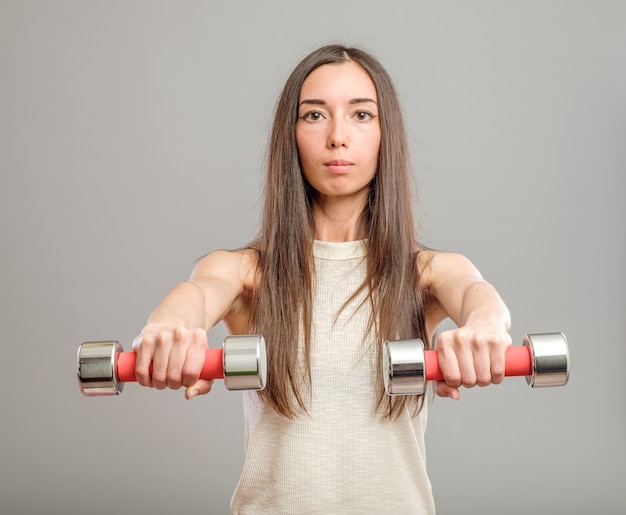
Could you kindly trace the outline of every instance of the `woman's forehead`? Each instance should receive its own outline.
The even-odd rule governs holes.
[[[320,66],[311,72],[304,81],[300,91],[300,103],[304,100],[351,100],[355,98],[364,98],[377,101],[376,89],[372,80],[363,67],[352,60],[341,63],[331,63]]]

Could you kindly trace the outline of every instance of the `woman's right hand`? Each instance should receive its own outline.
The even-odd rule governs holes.
[[[199,394],[207,394],[211,389],[213,380],[204,380],[199,378],[205,359],[208,345],[206,331],[200,328],[190,329],[179,327],[152,324],[145,327],[140,334],[133,342],[133,349],[136,354],[136,366],[135,371],[138,384],[159,389],[179,389],[186,386],[185,396],[188,400]]]

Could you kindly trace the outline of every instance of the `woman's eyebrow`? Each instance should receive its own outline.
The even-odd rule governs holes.
[[[351,104],[369,103],[367,102],[374,103],[376,106],[377,104],[377,103],[374,99],[368,98],[355,98],[349,101],[350,105]]]
[[[320,99],[304,99],[299,103],[299,107],[305,104],[310,105],[325,105],[328,103],[324,100]],[[376,101],[370,98],[364,97],[363,98],[359,97],[349,100],[349,104],[373,103],[377,105]]]
[[[326,101],[319,99],[304,99],[306,100],[302,100],[299,104],[299,106],[306,104],[315,105],[326,105]]]

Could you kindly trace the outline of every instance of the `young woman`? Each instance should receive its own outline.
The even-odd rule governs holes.
[[[411,175],[404,125],[398,99],[390,77],[376,59],[362,50],[333,45],[315,50],[298,65],[288,79],[278,103],[270,142],[262,226],[257,241],[241,250],[212,252],[199,261],[188,281],[175,287],[156,308],[133,346],[137,354],[136,375],[141,385],[164,389],[185,387],[187,399],[211,391],[211,382],[199,379],[209,330],[222,319],[233,334],[258,333],[265,337],[268,355],[268,379],[265,391],[244,394],[246,425],[246,463],[232,502],[232,513],[433,513],[434,503],[425,466],[424,434],[428,407],[423,396],[389,397],[382,391],[381,350],[384,339],[420,338],[429,345],[441,320],[450,317],[459,328],[438,334],[436,346],[445,381],[436,384],[436,394],[458,399],[460,387],[482,386],[503,381],[505,352],[510,344],[508,310],[495,290],[465,257],[427,250],[418,243],[412,214]]]

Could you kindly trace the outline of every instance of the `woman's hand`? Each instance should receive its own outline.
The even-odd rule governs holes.
[[[487,324],[467,325],[456,329],[443,332],[439,335],[437,347],[439,366],[444,377],[444,381],[438,381],[436,387],[437,395],[458,400],[460,396],[460,386],[468,388],[501,383],[504,377],[505,367],[505,354],[512,342],[510,335],[498,324],[491,326]]]
[[[159,389],[178,389],[186,386],[185,396],[188,400],[199,394],[207,394],[211,389],[213,380],[204,380],[199,378],[206,356],[207,345],[207,333],[203,328],[193,329],[155,324],[150,324],[144,328],[141,334],[133,342],[133,349],[136,353],[136,375],[138,383],[142,385]]]
[[[494,287],[483,279],[480,273],[468,259],[459,254],[424,252],[417,265],[422,267],[421,286],[431,294],[426,310],[426,315],[431,327],[436,328],[444,319],[449,318],[457,325],[458,329],[442,332],[437,339],[438,363],[445,381],[437,382],[436,391],[438,395],[458,400],[460,396],[459,388],[497,384],[503,380],[505,369],[505,354],[512,342],[508,330],[510,326],[510,312]]]

